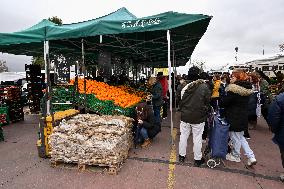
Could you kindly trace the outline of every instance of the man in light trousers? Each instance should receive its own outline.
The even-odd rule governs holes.
[[[181,131],[179,146],[179,161],[184,162],[186,157],[187,141],[192,129],[193,137],[193,147],[194,157],[195,163],[194,161],[195,166],[201,166],[205,162],[202,156],[202,150],[201,152],[202,144],[202,136],[208,111],[210,106],[210,99],[212,92],[210,89],[209,84],[204,80],[199,79],[190,83],[184,87],[181,93],[181,99],[180,108],[181,114],[180,133]]]

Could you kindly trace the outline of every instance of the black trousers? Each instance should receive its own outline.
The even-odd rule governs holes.
[[[168,114],[167,115],[168,107],[168,100],[169,99],[165,98],[162,100],[164,101],[163,104],[163,113],[162,117],[165,118],[166,118]]]
[[[204,130],[202,136],[202,140],[206,140],[208,136],[208,128],[209,130],[208,126],[208,122],[206,120],[205,123]]]

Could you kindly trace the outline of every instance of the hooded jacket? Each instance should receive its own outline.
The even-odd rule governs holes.
[[[222,102],[222,107],[224,107],[225,117],[228,122],[230,125],[230,131],[239,132],[241,132],[247,129],[248,125],[248,108],[249,96],[253,93],[252,86],[249,82],[245,81],[238,81],[233,84],[229,84],[226,88],[225,90],[227,93]]]
[[[192,124],[199,124],[206,121],[207,115],[209,108],[211,94],[211,90],[209,88],[208,84],[203,80],[198,80],[188,84],[182,89],[181,96],[180,108],[181,114],[181,121]]]

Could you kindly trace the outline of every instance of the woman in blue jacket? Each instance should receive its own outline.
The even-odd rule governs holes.
[[[268,123],[270,127],[272,132],[274,133],[274,137],[273,140],[279,147],[281,155],[283,169],[284,167],[284,118],[283,120],[284,114],[284,93],[280,93],[271,104],[269,108],[268,115]],[[280,176],[281,181],[283,181],[284,183],[284,174],[283,172]]]

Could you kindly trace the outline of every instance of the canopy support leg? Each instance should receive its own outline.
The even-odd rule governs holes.
[[[45,97],[46,95],[45,101],[46,107],[46,111],[43,113],[47,114],[43,116],[49,115],[51,114],[50,107],[51,107],[50,96],[51,85],[50,82],[50,68],[49,51],[49,41],[44,41],[44,56],[45,68],[45,72],[46,88],[46,92]]]
[[[167,34],[168,48],[168,61],[169,77],[169,85],[170,101],[170,116],[171,132],[171,142],[172,146],[174,144],[174,140],[173,125],[173,115],[172,98],[173,96],[172,91],[172,87],[171,82],[172,84],[171,74],[172,70],[171,63],[171,56],[170,52],[171,42],[170,32],[171,31],[167,30]]]
[[[86,104],[87,106],[86,102],[87,100],[86,97],[87,99],[86,92],[86,78],[85,80],[86,74],[85,59],[85,52],[84,45],[84,41],[82,38],[81,42],[82,48],[82,70],[84,85],[84,107],[86,110]]]
[[[174,71],[173,84],[173,94],[175,95],[174,102],[174,108],[176,112],[177,106],[177,102],[176,95],[177,97],[176,92],[176,78],[177,74],[176,65],[175,54],[174,45],[173,48],[173,57],[172,55],[173,63],[173,68],[174,66],[173,71]]]

